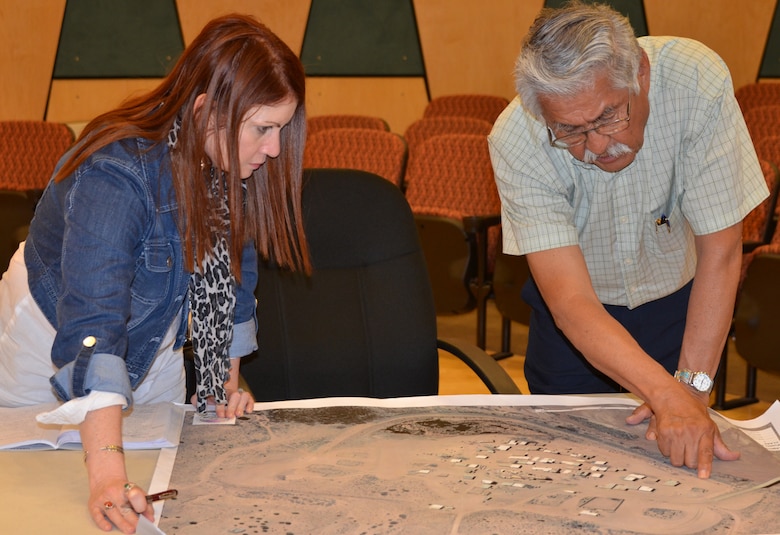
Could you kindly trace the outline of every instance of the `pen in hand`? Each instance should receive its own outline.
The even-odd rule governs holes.
[[[150,504],[154,502],[163,500],[176,498],[179,492],[175,489],[170,489],[157,493],[151,494],[146,496],[146,501]]]

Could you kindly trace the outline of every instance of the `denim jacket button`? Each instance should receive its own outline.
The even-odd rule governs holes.
[[[170,267],[172,266],[172,258],[170,257],[168,257],[166,261],[167,267],[171,268]]]

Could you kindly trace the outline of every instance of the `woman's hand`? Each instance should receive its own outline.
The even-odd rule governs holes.
[[[104,531],[111,531],[114,525],[124,533],[135,533],[139,513],[145,515],[149,520],[153,520],[153,509],[147,506],[145,492],[128,481],[122,444],[122,405],[112,405],[88,412],[79,429],[84,449],[84,459],[88,474],[90,492],[87,505],[89,512],[97,526]]]
[[[239,376],[240,358],[231,358],[231,366],[229,372],[229,377],[224,385],[227,397],[227,404],[223,405],[216,405],[215,410],[217,417],[224,418],[230,418],[244,415],[246,413],[251,413],[253,409],[255,401],[251,393],[245,391],[239,387]],[[197,393],[191,397],[191,404],[197,407]],[[215,405],[215,399],[210,395],[207,399],[207,404]]]
[[[96,525],[104,531],[111,531],[115,525],[123,533],[131,534],[135,532],[138,521],[139,514],[143,514],[150,521],[154,521],[153,508],[147,504],[145,491],[134,484],[127,481],[125,477],[110,477],[96,483],[90,490],[90,497],[88,503],[89,510]]]
[[[251,413],[255,403],[253,396],[249,393],[240,388],[235,391],[228,393],[228,401],[227,405],[220,405],[216,407],[216,412],[218,417],[225,417],[230,418],[236,416],[241,416],[247,413]]]
[[[232,391],[227,388],[227,393],[228,401],[226,405],[216,405],[213,396],[207,397],[207,404],[215,406],[216,416],[220,418],[229,418],[241,416],[247,413],[251,413],[255,403],[253,395],[239,388]],[[190,400],[193,405],[197,405],[197,396],[195,393]]]

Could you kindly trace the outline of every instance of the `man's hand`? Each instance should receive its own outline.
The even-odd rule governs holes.
[[[628,424],[635,425],[649,419],[648,427],[645,436],[648,440],[656,440],[661,453],[669,459],[673,466],[685,466],[696,469],[700,478],[709,478],[712,468],[713,455],[721,460],[737,460],[740,456],[739,452],[731,451],[722,439],[719,430],[708,414],[706,406],[691,393],[675,400],[676,401],[664,410],[655,411],[646,403],[637,408],[626,420]]]

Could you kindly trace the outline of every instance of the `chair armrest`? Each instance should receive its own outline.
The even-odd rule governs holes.
[[[490,227],[500,224],[501,220],[501,216],[497,214],[492,215],[468,216],[463,218],[464,231],[474,234],[486,231]]]
[[[509,375],[500,365],[497,361],[477,346],[447,338],[437,340],[437,347],[450,353],[457,357],[471,368],[480,378],[492,394],[523,394]]]

